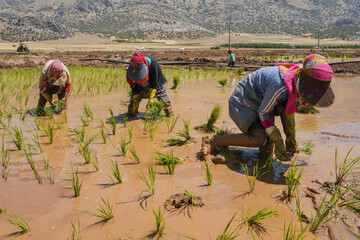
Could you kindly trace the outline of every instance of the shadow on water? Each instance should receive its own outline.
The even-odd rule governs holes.
[[[233,171],[245,175],[244,167],[247,166],[249,175],[252,176],[254,172],[254,168],[258,167],[260,177],[257,180],[270,184],[285,185],[285,179],[284,174],[291,165],[291,162],[286,162],[274,161],[271,165],[265,160],[259,160],[258,155],[259,151],[254,149],[234,147],[228,147],[220,150],[220,154],[226,158],[227,162],[227,167]],[[302,161],[295,165],[299,167],[308,165],[303,161]]]

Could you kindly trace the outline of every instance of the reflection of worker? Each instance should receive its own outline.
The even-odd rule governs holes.
[[[290,160],[298,150],[297,148],[298,144],[295,136],[295,112],[302,107],[308,107],[313,105],[319,107],[325,107],[330,105],[334,102],[335,97],[330,85],[333,74],[331,67],[327,63],[325,58],[319,55],[311,55],[306,58],[302,67],[292,64],[280,63],[273,67],[269,67],[258,70],[248,75],[239,82],[229,100],[229,115],[243,133],[226,135],[222,136],[204,137],[202,145],[202,156],[204,160],[212,160],[220,162],[225,162],[224,158],[219,156],[215,157],[211,155],[216,149],[216,147],[229,146],[259,147],[259,159],[266,159],[272,155],[275,144],[275,153],[278,158],[283,161]],[[279,130],[274,124],[274,115],[280,115],[286,138],[285,145]]]
[[[167,94],[166,85],[166,80],[164,76],[158,63],[154,60],[152,58],[146,57],[140,52],[135,52],[131,58],[130,63],[127,70],[127,82],[129,83],[132,90],[130,102],[127,115],[132,116],[138,114],[138,110],[140,102],[142,98],[149,98],[147,107],[153,103],[153,98],[156,97],[160,101],[165,102],[165,108],[164,110],[167,117],[173,115],[170,100]]]
[[[230,59],[228,65],[228,67],[234,67],[235,61],[235,56],[230,49],[228,52],[229,56],[230,54]]]
[[[44,108],[47,101],[52,105],[57,102],[52,99],[53,94],[57,94],[60,101],[64,101],[66,106],[67,99],[70,91],[71,86],[70,75],[68,70],[63,63],[59,60],[49,60],[45,65],[41,73],[39,84],[40,96],[38,104],[37,109],[38,114],[43,115],[45,112]]]

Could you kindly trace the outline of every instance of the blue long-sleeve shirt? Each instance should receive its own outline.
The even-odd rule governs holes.
[[[230,61],[236,62],[235,61],[235,55],[232,53],[230,56]]]

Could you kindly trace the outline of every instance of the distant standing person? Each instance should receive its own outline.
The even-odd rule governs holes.
[[[127,116],[134,116],[139,113],[138,110],[142,98],[148,98],[148,102],[147,107],[151,106],[153,102],[153,98],[156,97],[160,101],[164,102],[165,106],[164,112],[168,117],[173,115],[173,113],[170,100],[167,93],[166,84],[166,80],[161,70],[160,65],[156,61],[149,57],[145,57],[141,52],[135,52],[131,58],[130,63],[127,70],[127,80],[132,90],[130,102],[128,109]]]
[[[70,75],[68,70],[64,64],[59,60],[49,60],[45,65],[41,73],[39,84],[40,95],[37,108],[37,115],[45,115],[45,106],[47,101],[52,105],[56,103],[53,99],[53,95],[57,94],[59,101],[64,101],[66,106],[67,99],[70,91],[71,86]]]
[[[230,54],[230,59],[228,65],[228,67],[234,67],[235,61],[235,56],[230,49],[228,52],[229,56]]]

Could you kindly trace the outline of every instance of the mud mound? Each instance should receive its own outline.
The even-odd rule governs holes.
[[[164,206],[165,209],[170,212],[180,211],[180,213],[184,211],[185,210],[189,216],[190,218],[190,208],[195,207],[200,207],[204,206],[204,203],[200,200],[202,200],[202,198],[191,194],[189,192],[185,191],[184,193],[179,193],[172,195],[165,201]]]

